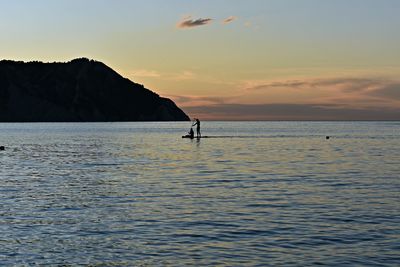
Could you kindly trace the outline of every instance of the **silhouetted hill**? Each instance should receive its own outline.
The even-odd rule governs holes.
[[[189,120],[188,116],[169,99],[163,98],[139,84],[133,82],[121,76],[103,63],[83,58],[73,60],[67,63],[18,62],[5,60],[0,61],[0,121],[5,122],[57,122],[94,121],[180,121]]]

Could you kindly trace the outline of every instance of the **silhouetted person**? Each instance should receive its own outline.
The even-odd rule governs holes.
[[[191,127],[188,133],[188,135],[187,133],[184,137],[183,135],[182,138],[187,138],[194,139],[194,132],[192,127]]]
[[[192,140],[194,137],[194,132],[192,127],[189,132],[189,135]]]
[[[199,119],[195,119],[195,121],[193,125],[191,126],[197,126],[196,128],[196,132],[197,138],[201,137],[200,126],[200,121]]]

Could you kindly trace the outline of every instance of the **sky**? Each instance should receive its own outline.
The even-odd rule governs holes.
[[[123,76],[141,84],[164,97],[169,97],[191,117],[197,117],[204,120],[400,120],[400,1],[395,0],[49,0],[0,0],[0,59],[53,62],[58,61],[65,62],[80,57],[84,57],[104,62]]]

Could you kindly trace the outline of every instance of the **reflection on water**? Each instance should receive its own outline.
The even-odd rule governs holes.
[[[0,145],[6,145],[6,151],[0,152],[1,171],[0,176],[0,265],[33,265],[94,264],[117,265],[171,265],[175,266],[202,265],[242,266],[261,265],[279,266],[330,265],[375,265],[398,266],[400,259],[400,193],[400,149],[399,136],[400,124],[395,122],[234,122],[203,122],[204,135],[217,136],[246,136],[246,138],[214,138],[198,140],[180,139],[181,135],[187,131],[188,123],[15,124],[0,124]]]

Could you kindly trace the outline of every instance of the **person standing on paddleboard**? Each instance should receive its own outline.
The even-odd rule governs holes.
[[[197,126],[196,130],[197,136],[197,138],[201,137],[200,126],[200,120],[196,118],[195,117],[195,121],[192,126]]]

